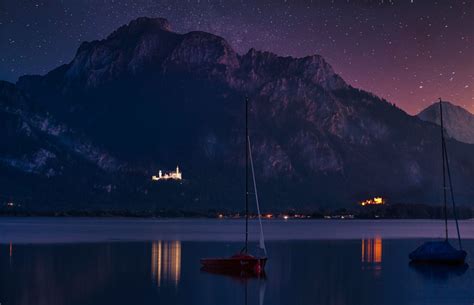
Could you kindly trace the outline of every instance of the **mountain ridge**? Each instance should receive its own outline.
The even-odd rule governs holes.
[[[370,93],[349,86],[320,55],[299,58],[285,57],[252,49],[242,55],[237,54],[223,38],[205,32],[173,33],[167,25],[165,30],[146,18],[133,21],[102,40],[83,44],[72,61],[42,76],[22,76],[16,85],[27,94],[31,103],[45,108],[56,120],[85,135],[127,166],[120,174],[122,182],[133,177],[132,187],[116,184],[114,193],[126,188],[129,200],[141,201],[145,207],[154,208],[170,205],[189,207],[240,207],[243,190],[245,96],[250,99],[250,130],[260,191],[276,207],[347,206],[367,197],[381,195],[395,202],[439,202],[439,173],[431,166],[438,161],[439,130],[434,126],[408,114],[386,101]],[[474,193],[468,182],[474,175],[473,146],[449,140],[454,178],[461,202],[472,204]],[[159,169],[174,168],[177,164],[183,169],[187,182],[172,191],[167,186],[150,184],[149,177]]]
[[[164,70],[202,68],[206,68],[206,64],[214,64],[216,69],[212,71],[204,71],[218,74],[235,73],[237,88],[243,78],[253,79],[253,75],[264,77],[270,73],[276,73],[281,77],[293,76],[298,72],[303,73],[302,78],[311,80],[318,84],[334,89],[347,86],[343,80],[335,73],[330,65],[319,55],[314,55],[298,58],[288,57],[282,57],[270,52],[257,51],[253,49],[242,55],[237,54],[225,39],[212,34],[200,31],[194,31],[183,34],[174,33],[170,31],[170,26],[163,29],[161,23],[169,23],[161,18],[156,19],[141,17],[121,27],[104,39],[82,43],[71,62],[51,71],[44,76],[47,80],[49,75],[53,80],[56,73],[65,73],[68,79],[87,79],[86,85],[95,86],[96,78],[100,76],[106,78],[109,74],[120,73],[127,73],[136,74],[145,64],[151,64],[153,68],[159,68]],[[39,77],[27,75],[20,77],[17,83],[22,88],[27,87],[28,79]],[[124,49],[117,48],[119,40],[124,40],[131,43],[131,47]],[[269,62],[278,69],[269,72],[265,68]],[[245,67],[254,67],[257,69],[245,69]],[[90,75],[83,75],[86,71]]]

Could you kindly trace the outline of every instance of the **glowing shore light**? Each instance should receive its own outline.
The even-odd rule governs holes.
[[[182,180],[182,171],[181,173],[178,166],[177,166],[175,171],[163,174],[162,170],[159,170],[158,176],[154,175],[153,174],[152,179],[153,181],[168,180]]]
[[[385,199],[382,197],[373,197],[375,198],[368,199],[361,202],[360,203],[361,206],[374,205],[381,205],[385,204]]]

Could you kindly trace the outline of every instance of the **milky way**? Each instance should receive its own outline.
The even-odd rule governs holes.
[[[0,79],[15,81],[22,74],[43,74],[55,67],[70,61],[81,42],[103,38],[116,28],[139,16],[162,17],[167,18],[178,33],[201,29],[225,37],[239,53],[245,53],[251,48],[270,51],[285,56],[304,56],[314,54],[321,54],[350,85],[373,92],[411,113],[416,113],[439,97],[449,100],[474,112],[474,59],[473,55],[474,13],[473,1],[382,0],[293,1],[210,1],[94,0],[31,1],[23,0],[0,0]]]

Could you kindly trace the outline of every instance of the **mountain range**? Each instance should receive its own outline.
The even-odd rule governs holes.
[[[392,202],[440,203],[441,184],[440,142],[439,127],[416,116],[411,116],[392,104],[372,94],[348,85],[321,56],[315,55],[301,58],[285,57],[252,49],[240,55],[221,37],[205,32],[175,33],[166,19],[142,17],[125,24],[103,40],[82,43],[70,63],[61,66],[44,75],[24,75],[14,84],[0,82],[1,147],[0,152],[0,192],[5,200],[20,200],[31,209],[92,207],[110,209],[121,207],[144,209],[179,208],[197,209],[210,208],[242,209],[245,181],[245,97],[249,99],[249,127],[257,179],[261,200],[267,208],[305,208],[350,206],[367,197],[383,196]],[[462,142],[454,135],[448,142],[456,194],[460,203],[474,205],[474,145]],[[182,182],[152,182],[150,177],[161,169],[174,169],[178,165],[183,170]]]

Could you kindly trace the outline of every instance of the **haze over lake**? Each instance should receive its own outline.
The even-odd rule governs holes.
[[[286,221],[280,220],[265,221],[264,227],[269,258],[265,277],[245,279],[207,273],[200,270],[199,258],[230,255],[241,250],[243,236],[241,220],[137,219],[51,218],[0,218],[0,302],[6,304],[217,304],[443,304],[472,304],[474,297],[474,274],[472,258],[468,256],[468,266],[453,268],[415,267],[409,265],[408,253],[428,238],[440,238],[444,234],[442,221],[409,220],[351,221],[315,220]],[[474,253],[474,220],[460,222],[464,248],[470,253]],[[252,249],[256,248],[257,223],[251,222]]]

